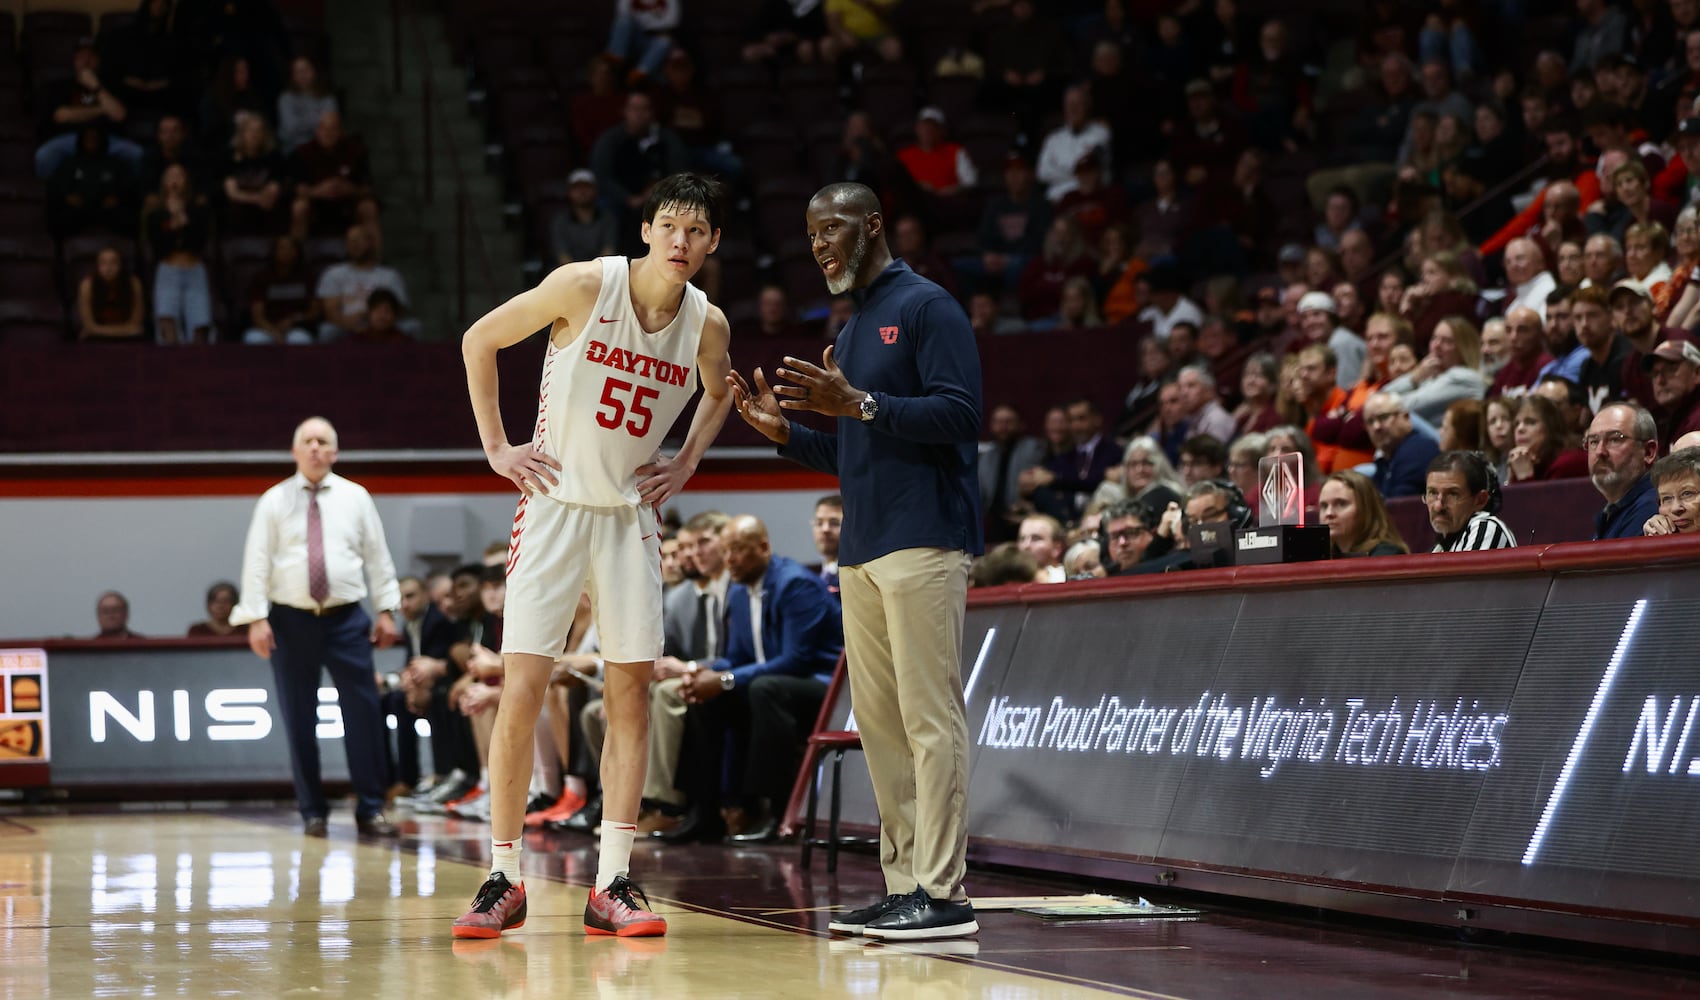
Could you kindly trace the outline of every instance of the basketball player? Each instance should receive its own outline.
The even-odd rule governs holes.
[[[584,914],[585,933],[630,936],[664,935],[666,927],[627,874],[647,759],[647,686],[663,642],[658,507],[681,490],[728,415],[729,329],[723,313],[689,282],[718,244],[722,187],[714,179],[682,172],[656,183],[643,209],[642,238],[650,249],[644,258],[607,257],[566,265],[477,321],[464,336],[463,350],[473,411],[490,465],[521,489],[507,563],[508,588],[502,653],[506,671],[489,760],[493,866],[470,911],[453,924],[456,938],[492,938],[523,924],[526,912],[520,860],[523,814],[533,757],[533,730],[554,662],[560,655],[582,590],[593,600],[605,667],[604,697],[608,723],[601,768],[604,808],[598,871]],[[534,436],[520,445],[509,444],[498,406],[497,353],[543,327],[550,329]],[[700,378],[705,388],[682,449],[670,459],[658,453],[660,442],[690,399]]]

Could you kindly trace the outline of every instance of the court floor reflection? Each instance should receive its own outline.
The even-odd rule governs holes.
[[[756,922],[767,918],[706,913],[662,897],[688,884],[707,897],[761,902],[752,909],[788,912],[814,905],[794,860],[756,853],[745,867],[693,877],[680,853],[645,857],[655,907],[672,923],[668,938],[639,940],[588,938],[582,933],[583,886],[562,879],[588,873],[585,848],[532,856],[541,870],[528,880],[529,914],[525,928],[493,942],[451,942],[446,931],[482,877],[482,866],[446,855],[414,836],[402,847],[356,841],[352,830],[334,827],[330,840],[307,840],[280,816],[261,824],[209,813],[19,817],[0,844],[0,1000],[105,997],[510,997],[982,997],[1003,1000],[1087,996],[1100,990],[962,962],[959,955],[840,942]],[[457,831],[434,827],[452,845]]]

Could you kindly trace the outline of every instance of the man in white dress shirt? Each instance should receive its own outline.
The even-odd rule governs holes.
[[[399,586],[376,506],[366,489],[331,472],[338,455],[337,435],[329,421],[313,416],[296,427],[292,449],[297,473],[265,492],[255,508],[244,551],[240,602],[230,617],[233,625],[252,623],[247,637],[254,653],[271,662],[290,756],[298,803],[308,836],[325,837],[328,807],[321,784],[317,733],[320,672],[327,668],[337,690],[350,777],[357,796],[356,822],[362,834],[391,837],[398,831],[382,814],[387,784],[386,733],[373,664],[372,646],[388,647],[400,639],[394,613],[401,603]],[[360,605],[369,595],[377,612],[375,622]]]

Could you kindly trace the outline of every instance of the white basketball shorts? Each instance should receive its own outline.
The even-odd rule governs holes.
[[[562,656],[581,592],[590,594],[603,659],[612,662],[641,662],[657,659],[663,650],[662,592],[659,521],[652,507],[590,507],[562,503],[537,494],[521,498],[513,523],[508,561],[502,652],[535,654],[555,658]]]

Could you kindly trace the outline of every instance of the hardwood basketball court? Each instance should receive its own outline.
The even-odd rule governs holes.
[[[1313,996],[1323,991],[1379,996],[1580,995],[1606,988],[1619,997],[1666,997],[1700,991],[1700,979],[1668,969],[1492,948],[1213,912],[1197,922],[1156,921],[1058,925],[1013,912],[983,912],[979,940],[927,945],[876,945],[823,933],[830,911],[864,903],[881,892],[876,867],[868,856],[847,854],[836,877],[801,868],[795,847],[638,846],[633,870],[671,930],[661,939],[588,938],[579,919],[594,866],[594,841],[548,834],[527,835],[528,923],[496,941],[452,941],[448,930],[483,880],[489,835],[483,826],[431,816],[406,821],[400,844],[358,840],[346,811],[334,816],[329,840],[305,839],[291,811],[243,809],[0,815],[0,998],[175,997],[690,997],[1068,998],[1107,994],[1153,998]],[[1083,887],[971,872],[970,889],[981,897],[1083,891]]]

